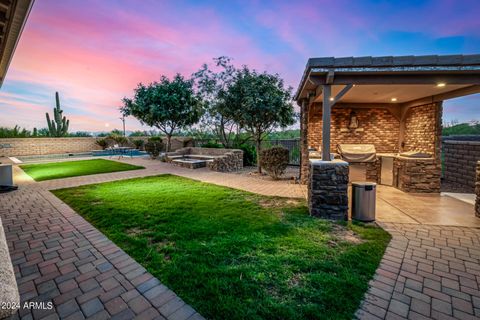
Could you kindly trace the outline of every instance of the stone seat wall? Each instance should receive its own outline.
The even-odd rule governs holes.
[[[187,147],[179,149],[174,152],[167,153],[166,156],[168,162],[174,159],[178,159],[178,156],[199,156],[212,157],[207,162],[207,167],[211,170],[221,172],[230,172],[239,170],[243,168],[243,151],[239,149],[206,148],[194,147]]]

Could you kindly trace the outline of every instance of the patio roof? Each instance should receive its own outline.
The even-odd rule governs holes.
[[[2,85],[17,44],[34,2],[34,0],[0,0],[0,86]]]
[[[402,121],[410,107],[434,103],[453,98],[480,93],[480,55],[432,55],[428,56],[419,56],[349,57],[339,58],[329,57],[309,59],[296,94],[295,99],[302,108],[303,113],[311,104],[317,102],[322,104],[322,159],[330,160],[330,134],[331,110],[333,106],[342,107],[377,107],[386,108]]]
[[[423,56],[348,57],[340,58],[329,57],[309,59],[295,98],[297,101],[314,97],[313,101],[320,102],[322,98],[322,85],[332,85],[332,95],[336,96],[348,85],[352,86],[342,97],[334,102],[357,103],[394,103],[399,104],[419,102],[424,98],[426,103],[443,100],[480,92],[480,55],[430,55]]]

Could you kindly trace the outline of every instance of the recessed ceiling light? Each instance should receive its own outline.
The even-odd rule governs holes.
[[[439,83],[438,82],[437,87],[444,87],[447,85],[444,83]]]
[[[396,102],[397,100],[397,98],[391,98],[392,103],[393,102]]]
[[[332,97],[331,96],[329,100],[331,101],[334,101],[334,98]]]

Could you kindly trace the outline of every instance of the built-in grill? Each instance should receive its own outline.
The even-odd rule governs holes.
[[[338,144],[338,151],[344,161],[355,163],[374,162],[376,159],[376,150],[374,144]]]

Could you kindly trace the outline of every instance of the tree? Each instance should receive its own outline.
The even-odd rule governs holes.
[[[193,85],[193,81],[184,79],[179,73],[171,80],[162,75],[160,82],[154,82],[146,86],[141,83],[136,87],[133,99],[123,98],[124,106],[120,109],[124,116],[133,116],[139,120],[142,124],[146,124],[157,128],[167,136],[167,143],[166,150],[170,152],[171,138],[175,130],[184,128],[192,125],[198,122],[202,114],[201,98],[194,92]]]
[[[222,100],[220,112],[232,118],[238,125],[249,133],[255,142],[257,156],[258,172],[262,172],[260,163],[261,143],[267,134],[276,128],[283,127],[294,124],[295,120],[295,114],[292,102],[291,87],[284,89],[284,83],[278,74],[259,73],[244,66],[241,70],[236,73],[234,80],[227,88],[220,93],[220,97]]]
[[[228,148],[232,147],[233,139],[237,125],[233,119],[226,113],[222,112],[225,108],[222,107],[222,99],[220,99],[220,93],[225,90],[233,82],[237,70],[231,62],[231,58],[224,56],[213,59],[215,70],[212,69],[208,64],[204,64],[193,76],[200,95],[201,95],[204,102],[205,112],[201,120],[204,127],[207,127],[207,130],[196,130],[206,134],[212,132],[216,135],[224,147]]]

